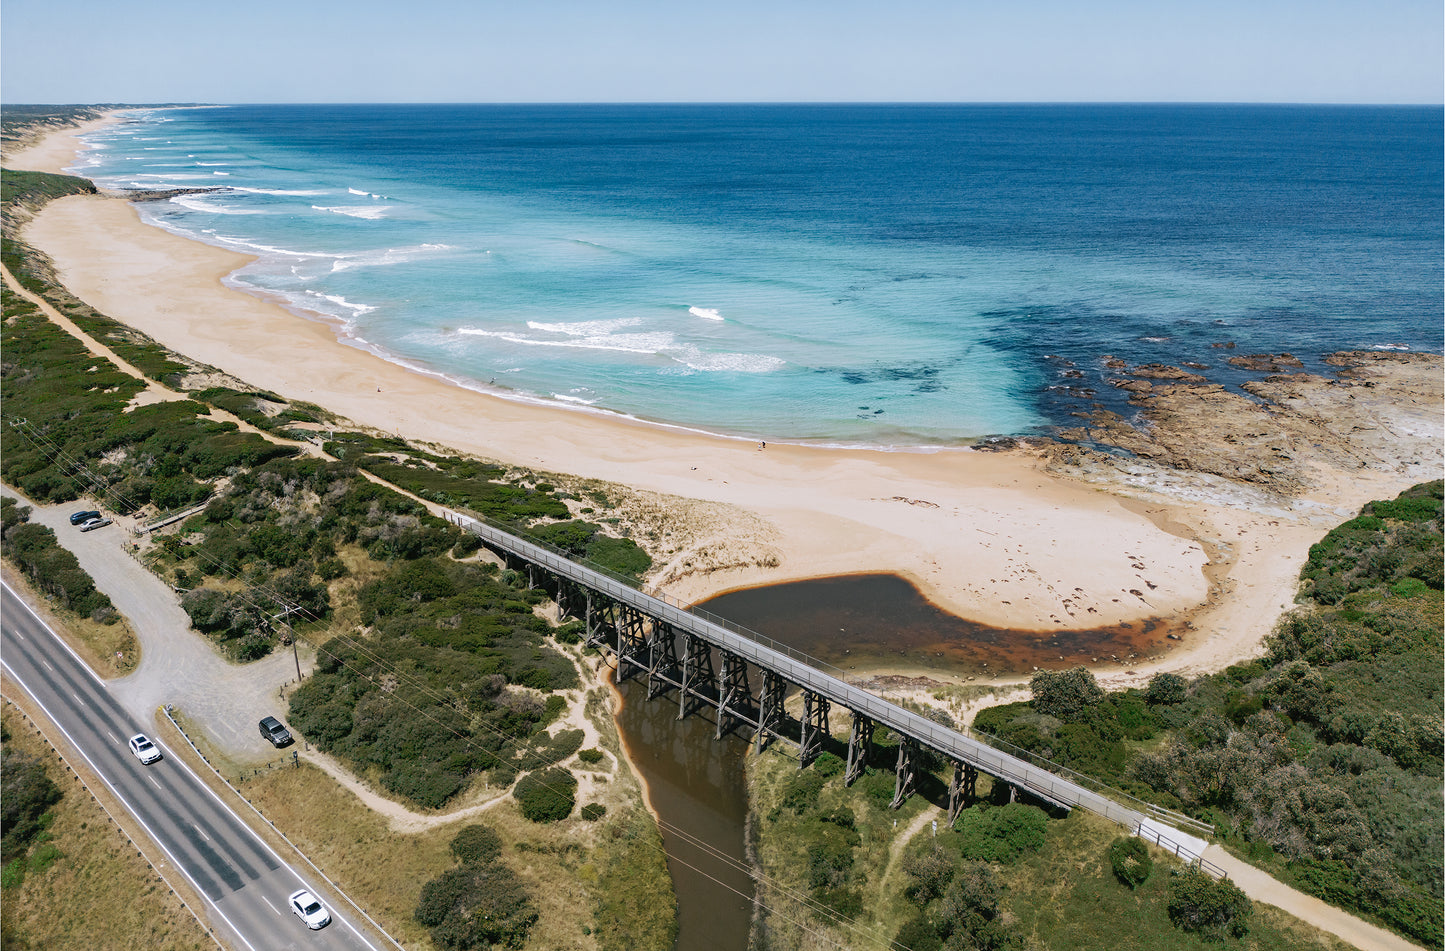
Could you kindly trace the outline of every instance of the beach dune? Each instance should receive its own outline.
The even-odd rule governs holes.
[[[1136,488],[1122,494],[1051,474],[1034,452],[844,450],[715,437],[596,413],[507,400],[414,372],[339,341],[333,327],[221,283],[250,259],[147,226],[128,202],[114,197],[83,196],[52,202],[24,228],[25,240],[51,257],[64,284],[82,300],[174,350],[288,398],[310,401],[364,426],[513,465],[624,484],[637,489],[725,506],[747,515],[731,524],[734,545],[753,545],[769,557],[720,571],[674,571],[666,592],[690,601],[743,586],[849,573],[892,572],[911,580],[936,604],[970,619],[997,626],[1036,630],[1097,627],[1153,617],[1192,618],[1195,630],[1165,663],[1168,670],[1204,670],[1249,656],[1291,598],[1309,544],[1390,480],[1365,480],[1295,517],[1284,509],[1258,513],[1209,499],[1180,502]],[[69,163],[79,142],[71,135],[52,134],[35,149],[7,158],[7,165],[57,170]]]

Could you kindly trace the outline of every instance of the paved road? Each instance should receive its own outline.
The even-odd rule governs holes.
[[[332,905],[333,924],[319,931],[309,931],[286,907],[287,896],[299,887],[312,887],[221,802],[179,758],[169,755],[147,767],[139,763],[126,748],[126,738],[138,732],[154,733],[144,722],[124,709],[107,688],[22,601],[7,585],[1,593],[0,662],[6,673],[37,702],[107,786],[204,897],[222,934],[229,930],[236,948],[251,951],[288,951],[304,949],[377,949]]]
[[[296,668],[290,651],[279,651],[259,661],[245,665],[228,662],[211,643],[193,630],[175,592],[124,550],[132,540],[127,528],[130,520],[118,517],[116,524],[84,534],[68,522],[70,512],[101,507],[84,501],[58,505],[38,505],[1,486],[0,494],[9,495],[31,508],[30,521],[52,528],[60,545],[73,552],[81,566],[128,620],[141,646],[141,661],[136,671],[107,683],[112,694],[132,715],[149,724],[158,706],[173,704],[235,762],[256,765],[277,758],[277,752],[259,736],[256,724],[262,716],[273,715],[285,721],[286,702],[278,698],[278,688],[296,679]],[[304,646],[300,665],[306,673],[311,665]]]

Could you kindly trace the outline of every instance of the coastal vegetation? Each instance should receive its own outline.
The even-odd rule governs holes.
[[[497,946],[521,947],[538,914],[526,888],[509,865],[501,861],[502,841],[495,831],[483,825],[469,825],[462,828],[452,840],[449,847],[458,864],[423,886],[415,914],[417,921],[429,928],[434,944],[449,951],[469,951]]]
[[[1069,948],[1073,951],[1143,951],[1216,948],[1222,935],[1230,947],[1296,951],[1348,947],[1279,910],[1242,900],[1235,887],[1199,878],[1174,857],[1137,839],[1120,838],[1118,826],[1079,809],[1065,815],[1026,801],[1010,802],[1006,785],[980,776],[978,794],[951,829],[939,805],[946,797],[943,770],[920,780],[920,792],[895,811],[888,808],[895,780],[887,764],[846,788],[839,769],[820,781],[804,779],[828,754],[800,773],[793,750],[777,747],[750,761],[751,840],[760,865],[759,900],[766,909],[755,931],[756,945],[777,951],[818,946],[903,947],[913,950]],[[841,882],[849,897],[841,901],[828,883]],[[890,763],[887,750],[875,761]]]
[[[1146,689],[1103,694],[1084,669],[1035,675],[1033,701],[984,709],[974,721],[975,730],[1215,824],[1231,849],[1295,887],[1368,917],[1426,946],[1441,946],[1442,742],[1441,482],[1411,488],[1396,499],[1373,502],[1314,546],[1300,577],[1307,606],[1282,618],[1259,659],[1190,681],[1163,673]]]
[[[1260,658],[1207,677],[1159,673],[1142,689],[1105,692],[1086,668],[1036,673],[1030,701],[985,708],[973,728],[1000,746],[1070,767],[1133,794],[1213,823],[1226,847],[1280,879],[1431,947],[1441,946],[1441,570],[1442,484],[1435,481],[1371,505],[1315,545],[1301,576],[1302,607],[1281,620]],[[1176,859],[1081,812],[1062,817],[1008,797],[1005,786],[981,777],[978,797],[949,829],[941,814],[932,835],[923,811],[946,802],[946,772],[935,768],[898,812],[887,809],[893,790],[892,769],[869,770],[850,788],[843,786],[838,758],[827,752],[801,773],[789,751],[777,750],[749,763],[754,845],[765,879],[759,886],[766,905],[805,893],[811,906],[807,925],[768,913],[759,927],[768,948],[802,947],[806,931],[820,928],[846,943],[867,943],[877,931],[908,948],[1108,948],[1202,947],[1222,941],[1247,948],[1313,947],[1320,937],[1282,913],[1254,906],[1233,884],[1182,867]],[[888,737],[872,761],[891,764]],[[897,855],[897,837],[905,829],[917,831]]]
[[[564,647],[578,642],[575,626],[546,621],[544,597],[481,550],[476,539],[430,513],[407,490],[491,517],[516,530],[537,532],[562,523],[555,537],[636,578],[648,563],[635,543],[573,520],[567,498],[534,474],[419,451],[405,443],[352,432],[317,409],[231,383],[83,305],[56,284],[45,261],[14,239],[21,202],[86,191],[58,176],[31,178],[6,170],[5,263],[23,284],[166,390],[137,400],[147,384],[90,351],[26,300],[5,287],[0,477],[37,502],[66,502],[87,494],[111,510],[144,519],[201,508],[146,539],[139,556],[179,591],[192,623],[238,661],[258,657],[295,636],[317,645],[317,672],[291,695],[290,724],[309,742],[336,755],[358,774],[418,808],[440,809],[468,789],[509,785],[539,771],[516,796],[517,825],[503,829],[511,855],[548,855],[546,875],[519,864],[519,872],[574,901],[537,900],[531,946],[585,945],[631,949],[670,948],[675,928],[672,896],[659,835],[624,767],[606,711],[589,712],[611,751],[612,771],[593,775],[586,818],[572,816],[577,782],[561,762],[579,752],[582,730],[549,728],[576,703],[592,704]],[[317,841],[314,853],[337,863],[337,879],[365,889],[371,874]],[[293,440],[310,439],[325,424],[338,457],[321,457]],[[292,834],[294,805],[283,797],[270,799],[267,815]],[[447,870],[443,854],[429,853],[415,887]],[[18,508],[6,507],[6,527],[32,548]],[[409,906],[392,910],[411,921],[419,896],[413,889]],[[408,838],[376,830],[394,852]],[[395,475],[405,485],[377,485],[375,474]],[[262,431],[245,431],[230,415]],[[267,781],[284,785],[278,770]]]
[[[3,814],[4,843],[0,843],[4,897],[0,910],[0,944],[8,951],[28,951],[51,948],[83,947],[100,951],[125,951],[138,947],[169,951],[199,951],[216,947],[202,926],[178,904],[167,886],[50,747],[19,712],[7,702],[0,724],[0,810]]]

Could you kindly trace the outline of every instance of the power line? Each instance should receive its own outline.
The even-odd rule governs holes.
[[[654,819],[660,829],[693,846],[729,868],[747,875],[756,886],[766,885],[814,913],[826,917],[832,925],[857,933],[859,937],[883,947],[901,949],[900,945],[883,937],[874,930],[806,895],[801,894],[666,820]],[[12,418],[10,422],[17,432],[46,454],[53,463],[61,465],[97,489],[116,494],[109,485],[25,420]],[[333,636],[355,650],[377,667],[442,705],[450,705],[450,699],[411,677],[378,655],[363,643],[343,632]],[[257,591],[273,603],[282,607],[282,622],[291,627],[283,618],[294,613],[312,622],[321,622],[322,617],[278,594],[264,585],[250,585],[250,590]],[[490,750],[477,750],[474,739],[432,716],[428,711],[393,693],[390,698],[407,706],[477,751],[498,760]],[[798,920],[783,914],[781,909],[763,902],[754,894],[753,901],[818,938],[838,947],[846,947]],[[748,896],[715,876],[661,849],[662,856],[690,869],[712,882],[743,897]],[[216,570],[208,573],[240,580],[240,575],[209,552],[202,549],[193,553],[210,563]],[[380,687],[381,682],[321,645],[318,650],[364,679]],[[483,721],[478,725],[504,743],[524,741],[528,738],[504,732]],[[270,609],[238,592],[233,596],[262,613]],[[122,493],[118,498],[134,510],[141,507]],[[560,794],[561,790],[539,781],[543,787]]]

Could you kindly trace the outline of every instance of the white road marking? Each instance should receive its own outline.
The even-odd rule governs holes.
[[[163,787],[159,784],[153,776],[149,776],[147,777],[158,790],[164,791]]]
[[[278,916],[282,914],[265,896],[260,896],[262,899]]]
[[[192,824],[200,836],[208,842],[212,841],[200,827],[194,823]]]
[[[84,700],[77,694],[72,693],[78,703],[82,706],[86,706]]]
[[[54,672],[54,668],[46,661],[42,659],[42,664],[49,670]]]
[[[10,632],[16,637],[23,641],[27,639],[17,631]]]
[[[117,743],[121,742],[114,736],[114,734],[107,730],[107,734],[113,742]]]

